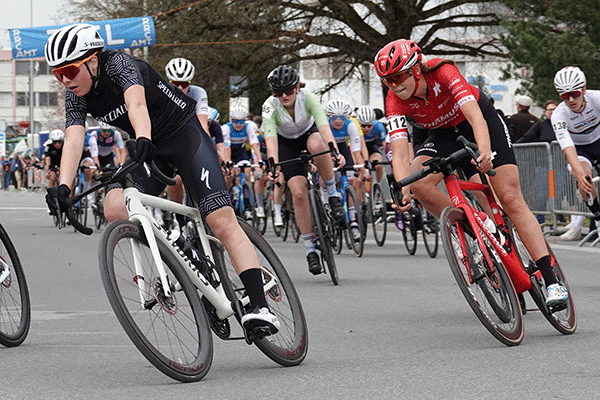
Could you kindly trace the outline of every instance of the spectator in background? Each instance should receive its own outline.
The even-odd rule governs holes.
[[[516,107],[517,105],[517,113],[510,116],[508,120],[508,126],[511,139],[513,143],[522,137],[539,119],[531,114],[529,110],[532,104],[532,99],[529,97],[524,95],[517,98]]]
[[[10,171],[14,185],[17,190],[21,190],[21,172],[23,168],[23,163],[18,153],[14,153],[13,159],[11,163]]]
[[[554,100],[547,100],[544,104],[544,115],[542,119],[537,122],[520,138],[515,142],[518,143],[545,142],[549,143],[556,139],[556,137],[551,122],[551,115],[558,105],[558,102]]]
[[[10,182],[10,160],[4,156],[3,155],[1,159],[2,175],[2,187],[4,190],[8,190]]]

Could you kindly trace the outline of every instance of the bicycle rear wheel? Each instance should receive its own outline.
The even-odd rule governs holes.
[[[403,212],[404,229],[402,231],[402,235],[404,240],[405,246],[410,256],[416,254],[417,242],[417,228],[415,220],[413,215],[409,212]]]
[[[23,268],[15,248],[3,226],[0,223],[0,272],[8,270],[8,275],[0,283],[0,343],[8,347],[18,346],[24,341],[28,334],[30,326],[31,314],[30,298]]]
[[[183,382],[199,381],[207,374],[212,362],[213,354],[212,336],[205,311],[196,289],[185,272],[164,244],[158,243],[161,256],[172,292],[170,297],[165,294],[142,228],[138,223],[122,220],[111,222],[102,235],[99,248],[99,262],[102,281],[108,298],[117,318],[130,339],[142,354],[159,370],[173,379]],[[136,272],[134,261],[134,248],[139,248],[139,259],[142,271]],[[181,286],[180,290],[174,291],[177,283]]]
[[[457,282],[465,298],[480,321],[495,338],[507,345],[517,345],[522,341],[524,333],[523,320],[520,305],[511,281],[495,250],[490,246],[485,244],[493,263],[493,272],[483,256],[483,252],[462,209],[448,206],[442,213],[440,220],[442,241],[449,264]],[[464,237],[464,244],[467,254],[463,255],[460,237]]]
[[[421,207],[421,215],[423,220],[421,228],[425,246],[428,254],[431,258],[435,258],[437,256],[439,239],[439,224],[437,218]]]
[[[338,285],[339,283],[338,275],[332,248],[333,231],[328,220],[320,195],[317,190],[309,190],[309,201],[313,223],[314,232],[317,238],[317,244],[321,253],[321,260],[325,268],[329,271],[330,277],[334,285]]]
[[[297,366],[305,359],[308,349],[308,331],[305,317],[301,303],[294,286],[281,261],[265,239],[252,227],[244,221],[239,220],[240,225],[252,243],[256,251],[263,274],[263,280],[265,284],[265,296],[270,309],[277,317],[281,325],[279,331],[253,343],[270,359],[283,366]],[[232,301],[239,299],[245,295],[245,289],[234,267],[227,252],[219,251],[219,258],[225,269],[219,273],[226,272],[230,286],[225,285],[226,292]],[[214,252],[216,247],[212,246]]]
[[[372,206],[371,210],[372,219],[371,223],[375,240],[378,246],[383,246],[385,242],[387,230],[387,215],[385,199],[381,187],[378,183],[373,183],[371,187],[371,202]]]
[[[363,253],[364,248],[364,244],[365,234],[363,228],[363,217],[361,211],[361,207],[358,202],[357,196],[355,190],[352,186],[347,186],[345,190],[346,200],[346,204],[349,208],[350,201],[354,206],[355,210],[355,215],[353,219],[349,219],[350,227],[355,224],[358,228],[359,236],[358,240],[353,237],[352,229],[349,229],[348,233],[351,246],[354,252],[357,257],[361,257]],[[348,213],[348,217],[350,217],[349,212]]]
[[[569,295],[567,302],[567,307],[562,311],[551,312],[546,305],[544,291],[545,285],[542,278],[540,282],[532,275],[532,288],[529,293],[544,316],[554,328],[565,335],[574,333],[577,327],[577,317],[572,295],[570,288],[561,267],[550,246],[547,244],[548,249],[551,260],[551,264],[554,269],[555,274],[560,284],[567,288]],[[531,274],[538,270],[537,266],[522,242],[511,221],[505,216],[505,224],[507,228],[512,234],[516,248],[526,271]]]

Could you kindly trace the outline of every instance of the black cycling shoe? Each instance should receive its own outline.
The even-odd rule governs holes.
[[[309,273],[310,271],[313,275],[317,275],[323,273],[319,255],[315,252],[312,252],[307,255],[307,258]]]
[[[345,211],[342,202],[341,198],[337,196],[329,196],[329,203],[331,208],[332,216],[335,221],[341,225],[345,223]]]

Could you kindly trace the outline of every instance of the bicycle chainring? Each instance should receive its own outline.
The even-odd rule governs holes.
[[[202,302],[206,311],[212,331],[221,339],[228,339],[231,335],[231,329],[228,319],[222,320],[217,316],[216,308],[208,301],[206,297],[202,296]]]

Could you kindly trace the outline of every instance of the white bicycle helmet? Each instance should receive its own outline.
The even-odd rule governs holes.
[[[51,142],[56,142],[63,141],[65,136],[64,132],[62,130],[58,129],[53,129],[49,134],[49,140],[53,141]]]
[[[99,124],[101,130],[113,130],[114,128],[114,127],[107,123],[102,121],[100,121]]]
[[[343,115],[347,117],[351,114],[351,108],[350,104],[343,100],[339,99],[332,99],[327,103],[325,111],[328,116],[337,115]]]
[[[74,61],[82,59],[90,55],[95,51],[101,51],[106,44],[98,32],[97,27],[87,24],[75,24],[64,27],[53,33],[47,41],[45,47],[45,55],[48,65],[52,67],[57,67],[63,64],[67,64]]]
[[[574,91],[581,91],[586,85],[586,79],[585,75],[578,67],[568,66],[558,71],[555,76],[554,81],[554,85],[559,94],[567,93]]]
[[[366,106],[361,106],[358,110],[356,116],[357,121],[361,124],[368,125],[373,124],[376,119],[376,117],[375,113],[371,107],[364,105]]]
[[[193,64],[188,60],[184,58],[174,58],[168,62],[165,68],[166,75],[169,80],[174,81],[190,81],[193,79],[195,72],[195,68]]]
[[[219,122],[220,118],[220,114],[219,114],[218,110],[212,107],[209,107],[208,121],[210,122],[210,121],[214,120],[217,122]]]
[[[237,107],[230,110],[230,119],[233,120],[245,120],[246,118],[248,113],[246,109],[239,107]]]

